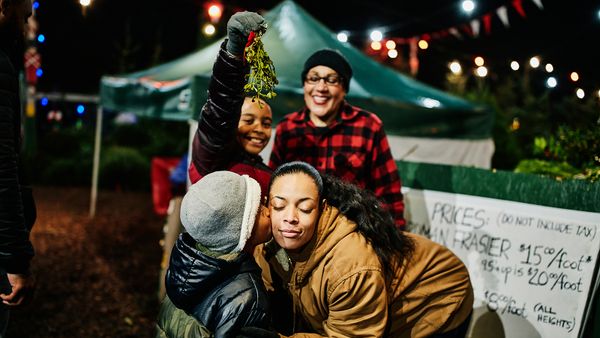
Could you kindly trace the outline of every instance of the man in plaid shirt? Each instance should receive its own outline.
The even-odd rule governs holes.
[[[299,111],[289,114],[277,125],[273,149],[270,158],[270,166],[274,168],[281,164],[294,160],[301,160],[311,164],[321,172],[330,173],[374,192],[383,204],[391,213],[398,228],[403,230],[405,226],[403,214],[404,206],[398,169],[392,156],[382,122],[375,114],[350,105],[345,100],[345,96],[348,91],[352,70],[346,59],[337,51],[329,49],[322,49],[310,56],[305,63],[302,77],[304,92],[305,107]]]

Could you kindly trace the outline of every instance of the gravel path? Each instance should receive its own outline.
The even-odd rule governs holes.
[[[34,187],[38,217],[31,236],[36,252],[31,268],[37,279],[37,291],[32,302],[11,312],[11,319],[7,334],[8,338],[46,337],[154,337],[154,323],[158,308],[157,295],[159,267],[162,251],[158,243],[161,238],[164,219],[153,213],[150,193],[115,192],[104,191],[99,193],[96,219],[89,219],[89,188],[70,188]]]

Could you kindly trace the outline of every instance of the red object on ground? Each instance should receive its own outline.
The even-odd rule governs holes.
[[[171,184],[169,177],[172,171],[177,165],[181,159],[180,157],[153,157],[151,164],[151,181],[153,205],[155,213],[161,216],[166,216],[167,214],[169,203],[172,197]]]

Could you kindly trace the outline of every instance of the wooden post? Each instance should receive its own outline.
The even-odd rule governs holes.
[[[99,105],[97,109],[96,126],[95,135],[94,154],[93,161],[92,184],[90,199],[90,207],[89,214],[90,218],[94,218],[96,212],[97,194],[98,181],[99,169],[100,153],[101,145],[101,135],[103,115],[102,107]]]

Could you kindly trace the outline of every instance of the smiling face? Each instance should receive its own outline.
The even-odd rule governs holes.
[[[283,248],[287,250],[294,251],[299,250],[311,240],[314,235],[320,213],[318,188],[312,178],[306,174],[300,172],[287,174],[276,178],[272,183],[269,194],[271,220],[273,236],[276,242]]]
[[[315,66],[308,71],[304,83],[304,97],[305,103],[309,110],[311,119],[317,126],[324,126],[330,123],[336,116],[340,109],[345,97],[346,92],[340,80],[335,83],[329,83],[325,78],[339,77],[335,70],[326,66]],[[313,83],[315,81],[306,81],[312,78],[322,78]]]
[[[251,98],[245,98],[242,108],[241,116],[238,124],[237,139],[240,144],[246,152],[257,156],[266,146],[271,136],[272,114],[270,106],[262,100],[262,108],[257,101],[253,102]]]

